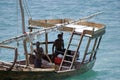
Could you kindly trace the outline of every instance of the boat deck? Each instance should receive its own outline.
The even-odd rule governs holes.
[[[34,64],[29,64],[28,68],[27,66],[26,68],[25,61],[19,61],[16,63],[12,70],[13,71],[55,71],[55,69],[53,65],[52,64],[48,64],[44,63],[42,66],[42,68],[34,68]],[[9,69],[12,65],[12,63],[3,61],[0,61],[0,71],[5,71],[9,70]],[[16,64],[19,63],[21,64]]]
[[[53,65],[52,63],[48,63],[48,62],[44,60],[44,62],[41,68],[34,68],[34,64],[31,64],[27,67],[26,68],[25,61],[18,61],[13,68],[12,71],[58,71],[59,67],[59,65]],[[5,71],[9,70],[10,66],[11,68],[12,63],[8,62],[0,61],[0,71]],[[81,63],[80,62],[76,62],[73,68],[74,69],[79,69],[81,65]],[[63,70],[66,70],[66,68],[63,68]],[[22,64],[17,64],[17,63],[21,63]],[[68,65],[66,64],[65,64],[66,66]]]

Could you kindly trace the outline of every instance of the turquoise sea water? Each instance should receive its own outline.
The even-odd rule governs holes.
[[[99,50],[97,56],[97,60],[93,69],[86,73],[82,75],[78,75],[65,79],[66,80],[120,80],[120,0],[29,0],[28,4],[31,15],[34,19],[39,19],[58,18],[69,18],[78,19],[96,12],[102,11],[103,13],[92,19],[89,21],[94,21],[100,23],[102,23],[106,25],[106,33],[103,37]],[[17,10],[18,7],[16,3],[17,2],[19,1],[15,0],[0,0],[0,41],[4,40],[17,35],[21,33],[21,26],[17,24],[20,23],[20,17],[16,17],[19,16],[20,16],[19,11],[20,10]],[[0,60],[3,58],[2,51],[0,48]],[[11,54],[8,54],[8,56],[11,56]],[[4,51],[7,52],[9,51]]]

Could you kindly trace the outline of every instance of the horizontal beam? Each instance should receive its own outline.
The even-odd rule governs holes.
[[[72,21],[70,20],[72,19],[55,19],[41,20],[34,20],[30,19],[29,21],[29,25],[32,26],[38,26],[47,28],[48,27],[52,27],[56,25],[57,24],[62,24],[68,22]]]
[[[101,28],[105,27],[105,25],[98,23],[90,22],[86,21],[88,22],[78,22],[77,25],[81,25],[90,27]]]
[[[54,42],[55,41],[51,41],[47,42],[47,44],[53,44]],[[40,42],[40,44],[46,44],[46,42]],[[36,45],[36,43],[33,43],[33,45]]]
[[[16,49],[16,47],[14,47],[6,45],[0,45],[0,47],[11,49]]]

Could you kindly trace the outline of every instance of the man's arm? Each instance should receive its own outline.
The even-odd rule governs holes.
[[[54,52],[55,42],[54,44],[53,42],[52,51],[52,55]]]
[[[36,54],[37,54],[37,51],[35,50],[32,51]]]
[[[64,48],[64,41],[63,39],[62,44],[63,50]]]
[[[44,50],[41,46],[40,48],[41,54],[44,54]]]

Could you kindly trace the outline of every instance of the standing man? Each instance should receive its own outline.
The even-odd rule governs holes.
[[[58,34],[58,39],[55,40],[55,42],[53,43],[53,46],[52,46],[52,52],[56,58],[57,55],[60,54],[59,52],[63,52],[64,51],[64,40],[63,40],[63,33],[60,34]],[[54,49],[56,49],[54,50]],[[62,54],[62,53],[61,54]]]

